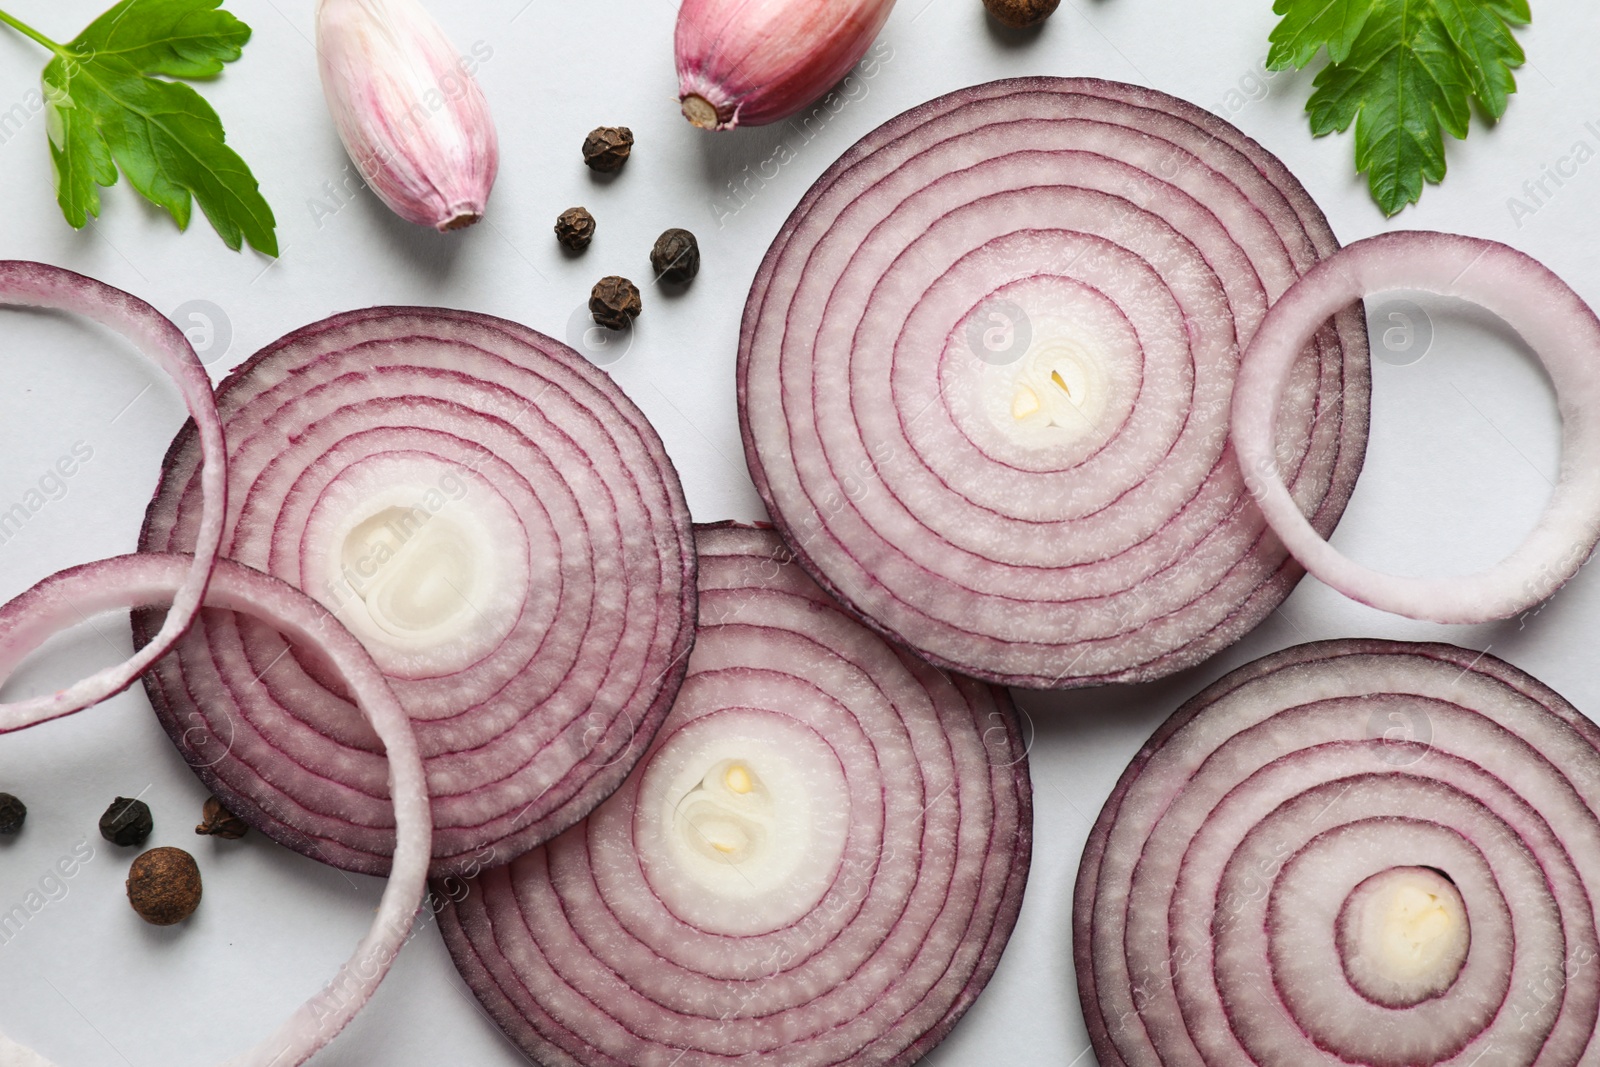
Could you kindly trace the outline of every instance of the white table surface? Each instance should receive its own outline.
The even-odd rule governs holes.
[[[1040,34],[1015,38],[992,29],[976,0],[901,0],[881,39],[893,53],[808,143],[784,127],[704,135],[678,117],[672,59],[673,0],[433,2],[461,50],[483,41],[494,51],[478,75],[498,118],[504,162],[485,224],[443,237],[400,222],[367,193],[328,195],[352,174],[325,112],[313,60],[311,0],[229,0],[256,33],[242,60],[204,89],[280,218],[281,260],[227,252],[200,215],[185,236],[123,184],[106,192],[102,219],[75,234],[53,204],[42,116],[0,131],[0,258],[44,259],[123,286],[171,314],[198,300],[220,310],[232,339],[205,354],[216,377],[282,333],[336,311],[382,303],[439,304],[496,313],[562,337],[601,274],[647,275],[646,253],[661,228],[684,225],[699,234],[704,267],[689,293],[672,301],[648,292],[631,348],[610,368],[665,438],[697,520],[761,518],[737,436],[732,369],[743,296],[770,238],[812,180],[856,138],[910,105],[970,83],[1023,74],[1091,75],[1149,84],[1225,114],[1285,160],[1321,204],[1344,241],[1403,226],[1455,230],[1509,242],[1546,262],[1591,301],[1600,300],[1600,162],[1600,84],[1591,4],[1539,0],[1534,27],[1518,35],[1530,55],[1504,123],[1448,145],[1449,178],[1395,220],[1384,219],[1353,172],[1351,138],[1311,139],[1302,112],[1310,75],[1262,76],[1271,1],[1066,0]],[[95,854],[0,952],[0,1027],[66,1067],[212,1065],[257,1039],[330,976],[368,925],[381,883],[327,869],[254,835],[220,843],[191,834],[204,793],[135,690],[77,717],[0,739],[0,785],[31,806],[25,834],[0,848],[0,911],[20,902],[86,836]],[[1263,627],[1208,664],[1155,685],[1020,697],[1030,721],[1036,813],[1034,867],[1019,927],[991,985],[931,1064],[1091,1065],[1068,947],[1071,887],[1087,829],[1125,762],[1159,721],[1211,679],[1257,656],[1304,640],[1351,635],[1446,640],[1502,656],[1551,684],[1591,715],[1599,712],[1600,577],[1585,571],[1534,617],[1470,629],[1409,622],[1359,607],[1309,579]],[[1415,574],[1453,573],[1489,563],[1521,539],[1548,497],[1559,459],[1559,421],[1551,387],[1534,359],[1502,325],[1470,309],[1431,302],[1432,347],[1418,363],[1376,363],[1373,429],[1366,468],[1335,541],[1362,561]],[[99,329],[55,315],[0,312],[0,510],[18,500],[79,441],[94,457],[0,552],[0,598],[66,565],[131,550],[162,452],[184,414],[174,391]],[[475,1005],[435,934],[415,938],[370,1006],[315,1064],[514,1065],[523,1059]],[[156,811],[155,844],[187,846],[204,867],[206,902],[176,930],[148,928],[130,912],[121,889],[130,855],[98,839],[94,822],[114,794],[142,795]],[[123,625],[72,635],[5,689],[8,696],[79,675],[128,643]],[[638,146],[617,181],[596,182],[578,160],[583,134],[601,123],[630,125]],[[0,114],[30,97],[46,55],[19,35],[0,29]],[[105,0],[8,0],[0,6],[59,39],[71,38]],[[564,257],[549,230],[558,211],[582,202],[599,218],[599,236],[583,258]],[[1584,165],[1519,220],[1507,202],[1585,142]],[[727,186],[772,157],[786,136],[795,156],[742,207]]]

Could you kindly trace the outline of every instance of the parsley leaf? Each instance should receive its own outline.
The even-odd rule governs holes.
[[[238,250],[244,241],[267,255],[278,255],[274,217],[246,163],[228,146],[216,112],[191,86],[165,78],[210,78],[239,57],[252,31],[232,14],[218,9],[223,0],[121,0],[68,44],[59,45],[0,11],[0,19],[56,53],[42,74],[57,200],[68,223],[79,229],[100,212],[100,187],[116,184],[119,169],[139,193],[169,212],[181,231],[188,226],[195,201],[228,247]]]
[[[1512,71],[1524,62],[1524,53],[1510,30],[1531,20],[1527,0],[1276,0],[1273,11],[1283,17],[1271,33],[1270,69],[1302,68],[1326,47],[1331,62],[1316,77],[1307,108],[1313,133],[1319,137],[1355,125],[1355,159],[1358,170],[1366,173],[1372,196],[1389,216],[1419,199],[1425,182],[1441,182],[1446,170],[1443,132],[1462,140],[1467,137],[1474,98],[1491,119],[1502,118],[1516,83]]]

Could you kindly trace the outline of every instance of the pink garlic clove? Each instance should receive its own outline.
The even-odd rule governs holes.
[[[317,13],[317,40],[321,78],[328,105],[346,149],[368,186],[397,214],[408,221],[446,231],[464,228],[481,219],[498,169],[498,139],[488,105],[472,74],[493,51],[477,45],[470,56],[460,55],[419,0],[320,0]]]
[[[730,129],[738,125],[761,125],[787,118],[815,100],[844,77],[866,52],[891,12],[894,0],[683,0],[674,37],[683,114],[692,124],[707,129]]]

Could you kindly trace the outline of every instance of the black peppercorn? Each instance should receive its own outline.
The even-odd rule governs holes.
[[[146,921],[157,926],[170,926],[187,919],[196,909],[202,897],[202,884],[198,864],[188,852],[172,847],[158,847],[142,854],[133,862],[125,885],[132,908]]]
[[[586,208],[580,206],[567,209],[559,215],[554,228],[559,243],[566,248],[575,252],[584,250],[593,238],[596,228],[596,220]]]
[[[690,231],[679,228],[672,228],[663,232],[655,243],[650,255],[651,264],[656,273],[658,280],[674,284],[684,284],[693,279],[699,271],[700,257],[696,238]]]
[[[585,163],[593,170],[603,173],[615,172],[622,167],[629,157],[634,140],[631,130],[626,127],[598,127],[589,133],[584,142],[582,150]]]
[[[243,837],[249,826],[241,819],[226,809],[215,796],[207,798],[203,806],[203,821],[195,827],[195,834],[233,840]]]
[[[642,311],[642,303],[639,290],[630,280],[617,276],[607,276],[596,283],[592,290],[589,305],[594,321],[599,325],[618,330],[627,328]]]
[[[150,808],[143,801],[118,796],[99,819],[99,830],[102,837],[118,846],[134,846],[143,844],[153,830],[153,820]]]
[[[984,4],[990,16],[1003,25],[1013,29],[1022,29],[1039,25],[1058,8],[1059,0],[984,0]]]
[[[0,835],[15,835],[22,829],[27,813],[26,807],[20,799],[10,793],[0,793]]]

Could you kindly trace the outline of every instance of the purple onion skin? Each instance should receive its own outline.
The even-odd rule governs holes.
[[[662,576],[655,618],[659,662],[639,680],[635,698],[585,713],[585,722],[562,729],[595,737],[589,756],[536,783],[522,767],[518,794],[477,822],[441,818],[441,798],[436,795],[433,876],[471,874],[520,854],[571,825],[618,786],[641,749],[632,739],[650,737],[665,716],[687,669],[696,616],[695,557],[691,522],[675,469],[646,418],[605,373],[560,343],[519,324],[472,312],[412,307],[378,307],[341,314],[292,332],[251,357],[219,385],[217,395],[226,420],[249,408],[252,398],[277,386],[284,356],[309,351],[323,359],[322,347],[355,332],[402,328],[397,345],[424,335],[506,352],[511,376],[541,374],[550,382],[566,375],[548,394],[530,388],[523,400],[530,412],[540,411],[533,393],[559,415],[563,402],[613,441],[608,461],[637,479],[653,515],[632,514],[616,537],[656,537],[660,547],[649,557]],[[287,847],[342,869],[382,876],[389,868],[385,794],[352,788],[353,807],[336,811],[308,810],[299,797],[256,769],[230,767],[237,757],[217,755],[217,741],[231,748],[231,710],[197,705],[187,682],[171,691],[152,673],[144,683],[162,726],[208,788],[247,823]],[[187,507],[195,432],[189,423],[169,447],[140,541],[145,548],[173,548],[173,510]],[[339,689],[314,656],[296,648],[281,668],[301,672],[332,694]],[[426,758],[453,753],[431,739],[464,715],[440,721],[417,721]],[[328,740],[342,760],[382,760],[370,747],[339,735]],[[160,619],[158,612],[134,612],[135,640],[144,641]],[[480,757],[491,752],[496,738],[471,746],[488,784],[499,787]],[[192,653],[205,635],[205,615],[184,644]],[[641,466],[630,469],[616,442],[624,440]],[[238,543],[234,512],[225,537]],[[529,708],[518,721],[533,722],[540,708]],[[246,443],[230,438],[230,457]],[[404,425],[403,413],[382,426]],[[380,361],[361,374],[382,372]],[[591,716],[609,716],[588,726]]]
[[[975,1000],[992,974],[1019,913],[1031,852],[1032,801],[1026,751],[1013,704],[1006,691],[936,672],[853,623],[861,647],[890,653],[905,671],[939,685],[953,684],[980,708],[982,744],[989,751],[993,795],[1009,813],[1005,825],[995,827],[982,863],[982,904],[973,914],[955,966],[918,1007],[918,1029],[891,1024],[854,1050],[811,1048],[816,1036],[766,1049],[712,1054],[693,1047],[719,1041],[718,1027],[746,1025],[762,1017],[782,1026],[782,1018],[751,1006],[753,998],[774,994],[763,970],[752,980],[728,981],[724,999],[699,1000],[692,1014],[672,1006],[673,1038],[641,1030],[618,1052],[617,1022],[604,1018],[608,1000],[541,1002],[532,988],[551,981],[547,967],[589,969],[589,954],[619,950],[617,945],[581,943],[582,952],[544,955],[530,939],[531,912],[519,921],[511,915],[548,889],[558,850],[562,850],[561,884],[585,899],[537,908],[538,927],[594,925],[575,909],[591,903],[587,886],[571,882],[574,858],[597,855],[586,827],[621,802],[634,811],[635,780],[649,768],[648,756],[609,804],[543,848],[470,881],[437,880],[432,889],[441,902],[440,929],[464,978],[495,1021],[532,1060],[553,1067],[623,1067],[637,1063],[674,1062],[691,1067],[736,1060],[776,1065],[831,1062],[900,1067],[919,1061],[941,1041]],[[683,693],[691,693],[699,671],[716,664],[716,673],[736,667],[723,642],[762,625],[760,601],[768,586],[804,596],[825,632],[835,635],[844,616],[824,593],[798,574],[791,554],[768,529],[721,523],[696,527],[702,554],[702,632]],[[677,919],[672,929],[641,931],[625,924],[623,938],[692,943],[707,936],[695,926]],[[651,997],[668,996],[677,980],[700,982],[702,977],[662,958]],[[724,938],[728,969],[740,970],[740,938]],[[853,932],[848,924],[815,951],[825,955]],[[831,893],[815,912],[797,921],[801,929],[818,918],[834,899]],[[670,715],[656,746],[670,742],[678,717]],[[805,987],[810,1004],[831,995],[829,989]],[[742,556],[740,579],[729,582],[730,569]],[[786,711],[806,721],[806,708],[790,706]]]
[[[1253,1036],[1273,1030],[1300,1034],[1307,1063],[1329,1060],[1390,1065],[1471,1062],[1484,1046],[1504,1048],[1505,1062],[1570,1065],[1592,1061],[1600,984],[1590,964],[1597,957],[1594,907],[1600,874],[1593,842],[1600,838],[1600,728],[1548,686],[1494,656],[1450,645],[1355,639],[1294,646],[1236,669],[1181,706],[1138,752],[1108,798],[1084,848],[1075,894],[1073,948],[1081,1002],[1096,1057],[1104,1067],[1142,1067],[1184,1061],[1197,1044],[1209,1062],[1224,1048],[1243,1067],[1266,1061],[1248,1049]],[[1300,949],[1271,943],[1285,925],[1277,899],[1299,875],[1298,867],[1345,833],[1412,835],[1367,861],[1404,870],[1447,802],[1499,829],[1481,835],[1441,822],[1444,838],[1488,855],[1498,880],[1517,862],[1535,865],[1531,893],[1498,888],[1501,901],[1465,901],[1469,922],[1489,928],[1500,905],[1521,916],[1523,937],[1473,941],[1457,986],[1464,984],[1477,952],[1480,980],[1504,979],[1501,1007],[1449,1003],[1455,985],[1399,1010],[1355,985],[1336,963],[1316,970],[1318,985],[1286,985],[1277,968]],[[1460,1034],[1435,1059],[1401,1047],[1354,1052],[1311,1034],[1335,1025],[1332,1013],[1295,1015],[1296,1007],[1319,999],[1339,1007],[1347,1003],[1401,1028],[1418,1013],[1448,1009]],[[1282,855],[1259,879],[1262,896],[1249,900],[1211,881],[1184,882],[1199,865],[1225,872],[1272,837],[1266,823],[1298,808],[1335,825],[1302,844],[1298,838],[1277,843]],[[1256,914],[1236,915],[1264,898],[1265,927],[1248,928],[1276,954],[1256,966],[1254,977],[1277,991],[1274,1009],[1254,1017],[1243,1009],[1239,958],[1223,956],[1218,942]],[[1197,819],[1200,827],[1184,836],[1177,885],[1143,869],[1161,856],[1153,834],[1166,822],[1175,830]],[[1121,988],[1102,981],[1115,968],[1132,968],[1139,944],[1164,944],[1168,969]],[[1243,834],[1242,803],[1270,810],[1227,859],[1202,849]],[[1555,957],[1529,956],[1549,931],[1539,908],[1558,908]],[[1412,797],[1375,818],[1367,811],[1390,793]],[[1342,955],[1331,930],[1305,953]],[[1435,868],[1466,891],[1468,871]],[[1328,765],[1327,775],[1296,774],[1313,759]],[[1331,874],[1357,884],[1364,867]],[[1140,912],[1138,900],[1166,902],[1158,911]],[[1184,901],[1213,915],[1209,924]],[[1224,800],[1206,805],[1236,780]],[[1188,783],[1170,786],[1192,766]],[[1509,976],[1495,968],[1504,953]],[[1185,793],[1200,792],[1185,811]],[[1214,999],[1227,1018],[1214,1018]]]

